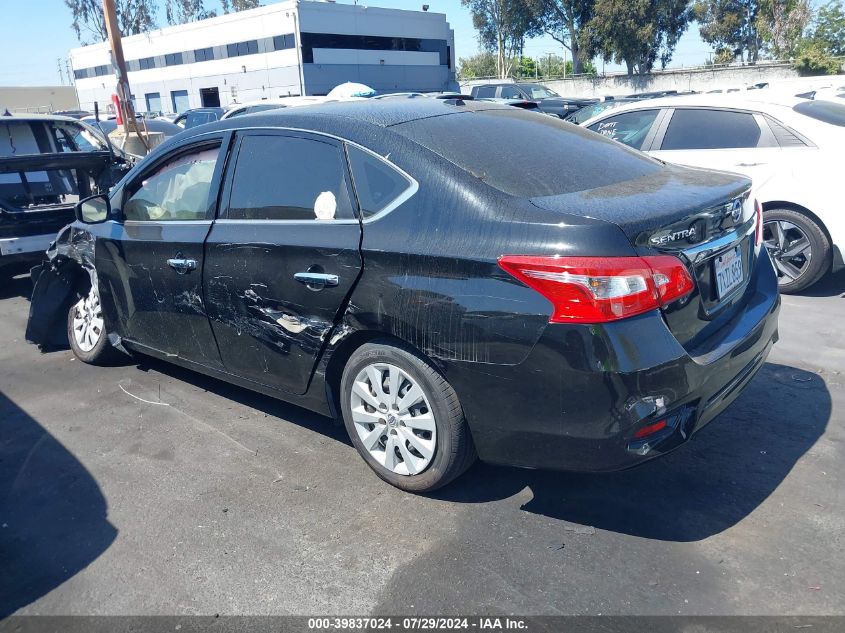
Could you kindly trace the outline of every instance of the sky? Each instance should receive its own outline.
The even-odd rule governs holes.
[[[79,45],[75,34],[70,27],[71,13],[62,0],[0,0],[4,17],[3,36],[0,40],[0,86],[57,85],[61,83],[57,66],[57,59],[65,60],[69,49]],[[472,55],[479,49],[469,11],[461,6],[460,0],[362,0],[358,3],[389,8],[420,10],[423,3],[429,4],[431,12],[445,13],[455,33],[457,58]],[[698,37],[698,27],[693,24],[683,37],[675,51],[670,67],[703,65],[712,49]],[[532,57],[544,57],[551,53],[563,55],[563,47],[548,36],[526,41],[525,54]],[[206,8],[220,11],[219,0],[205,0]],[[164,23],[164,10],[160,8],[158,16],[160,26]],[[619,66],[607,64],[606,71],[621,70]],[[272,4],[275,0],[262,0],[262,4]],[[342,3],[352,3],[353,0],[337,0]]]

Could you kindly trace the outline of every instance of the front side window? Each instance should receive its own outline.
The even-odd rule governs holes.
[[[514,86],[502,86],[500,94],[501,98],[510,99],[519,99],[523,98],[522,92],[518,87]]]
[[[622,113],[608,118],[589,126],[591,130],[636,149],[641,149],[646,138],[657,116],[659,109],[646,110]]]
[[[161,166],[131,187],[123,206],[124,220],[145,221],[201,220],[206,218],[213,173],[219,153],[219,145],[196,150],[180,155]]]
[[[663,150],[716,149],[741,148],[756,148],[761,137],[761,131],[752,113],[721,110],[699,109],[676,109],[665,134],[661,148]]]
[[[274,135],[248,135],[242,139],[233,178],[228,213],[228,219],[245,220],[309,220],[326,221],[354,218],[346,180],[344,158],[340,147],[331,143],[305,138]]]
[[[365,151],[353,146],[348,146],[348,152],[353,179],[362,215],[365,219],[383,210],[412,186],[408,179],[384,161]]]

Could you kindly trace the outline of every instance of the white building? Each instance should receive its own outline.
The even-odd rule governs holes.
[[[406,91],[436,91],[456,89],[454,35],[443,14],[301,0],[288,1],[123,38],[123,49],[137,112],[181,112],[189,108],[230,104],[289,95],[324,95],[336,85],[348,81],[364,83],[381,92]],[[96,100],[102,109],[110,106],[116,83],[108,42],[72,49],[70,53],[80,107],[91,111]]]

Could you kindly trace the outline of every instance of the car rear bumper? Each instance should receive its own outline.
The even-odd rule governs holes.
[[[43,256],[45,252],[51,243],[56,237],[56,232],[44,234],[18,237],[0,238],[0,257],[26,255]]]
[[[718,332],[719,344],[705,355],[693,357],[673,337],[659,311],[604,325],[550,325],[523,364],[506,366],[451,362],[445,370],[461,401],[480,459],[489,462],[527,467],[587,471],[617,470],[633,466],[676,448],[722,412],[738,396],[762,366],[777,337],[777,321],[780,304],[775,273],[764,248],[751,282],[751,290],[745,308]],[[638,430],[665,422],[665,427],[642,439],[634,437]]]

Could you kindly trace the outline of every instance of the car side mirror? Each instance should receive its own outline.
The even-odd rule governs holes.
[[[109,218],[110,212],[110,202],[107,195],[95,195],[81,200],[75,207],[75,215],[77,220],[85,224],[97,224],[105,222]]]

